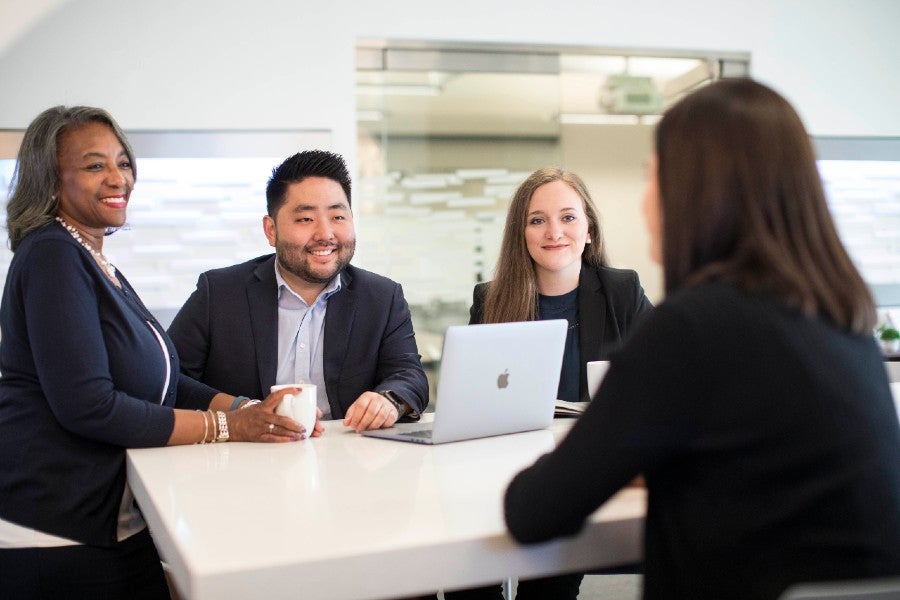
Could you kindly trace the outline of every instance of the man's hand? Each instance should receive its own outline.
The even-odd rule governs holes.
[[[362,394],[349,408],[342,423],[358,432],[368,430],[391,427],[395,424],[399,417],[397,409],[387,398],[377,393],[369,391]]]
[[[324,426],[321,420],[323,414],[320,408],[316,408],[316,419],[313,431],[310,435],[313,437],[319,437],[323,435],[324,431]]]

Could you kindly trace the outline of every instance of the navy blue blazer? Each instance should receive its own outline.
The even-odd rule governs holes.
[[[610,353],[620,346],[641,315],[652,308],[652,304],[646,296],[636,271],[603,267],[593,267],[583,263],[580,275],[578,291],[579,346],[580,358],[579,395],[581,401],[589,401],[586,371],[586,362],[608,359]],[[482,323],[483,305],[488,283],[477,284],[473,291],[473,304],[470,310],[470,324]]]
[[[117,518],[126,480],[125,447],[165,446],[174,428],[174,407],[206,408],[217,391],[178,374],[178,358],[164,331],[120,272],[121,289],[110,283],[90,254],[55,222],[28,234],[13,256],[0,307],[0,372],[0,455],[4,465],[0,470],[0,518],[51,534],[98,546],[110,546],[116,544]],[[169,355],[169,366],[160,346],[163,342]]]
[[[199,276],[197,287],[176,316],[168,330],[180,357],[182,372],[224,392],[264,399],[275,382],[278,362],[278,295],[273,253],[234,266],[208,271]],[[342,418],[351,404],[365,391],[392,391],[418,412],[422,412],[428,404],[428,384],[417,349],[409,308],[399,284],[385,277],[349,265],[340,273],[342,289],[329,298],[324,324],[323,364],[327,392],[333,419]]]

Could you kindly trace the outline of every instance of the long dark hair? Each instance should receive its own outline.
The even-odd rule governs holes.
[[[839,239],[827,205],[811,142],[795,109],[774,90],[748,79],[729,79],[713,83],[685,97],[665,113],[655,132],[662,228],[663,267],[666,292],[715,278],[731,281],[747,291],[771,291],[806,314],[827,317],[840,326],[859,333],[869,332],[877,317],[870,292]]]

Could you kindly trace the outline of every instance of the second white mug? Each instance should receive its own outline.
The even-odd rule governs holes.
[[[600,387],[609,367],[609,361],[589,361],[586,365],[589,397],[593,399]]]
[[[280,415],[287,416],[302,424],[307,431],[307,436],[311,436],[315,425],[317,410],[316,388],[314,384],[299,383],[293,384],[272,385],[270,389],[271,393],[284,389],[292,389],[297,388],[301,391],[285,394],[275,412]]]

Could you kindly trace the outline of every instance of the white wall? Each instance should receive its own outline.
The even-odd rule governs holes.
[[[656,304],[664,297],[662,269],[649,257],[649,237],[645,227],[642,209],[642,197],[646,178],[645,163],[652,150],[652,126],[623,126],[607,125],[603,126],[563,126],[561,142],[565,167],[581,176],[591,193],[599,212],[609,260],[612,266],[637,270],[647,296]]]
[[[629,2],[600,0],[459,0],[443,3],[414,0],[348,0],[328,2],[303,0],[255,0],[251,2],[223,2],[219,0],[27,0],[0,0],[0,107],[0,127],[23,127],[41,110],[55,103],[85,103],[105,106],[127,129],[232,128],[323,128],[333,130],[336,150],[352,157],[355,151],[353,82],[354,44],[358,37],[691,49],[750,51],[754,75],[785,93],[798,107],[813,134],[900,135],[900,114],[894,101],[900,88],[900,70],[893,64],[900,53],[900,2],[889,0],[633,0]]]
[[[324,129],[332,132],[333,148],[355,163],[354,46],[359,38],[410,39],[750,52],[753,76],[776,87],[796,104],[811,133],[822,135],[900,135],[900,114],[895,99],[900,91],[900,71],[894,63],[900,55],[900,2],[893,0],[515,0],[459,0],[443,3],[414,0],[255,0],[251,2],[201,0],[0,0],[0,128],[22,128],[41,110],[55,104],[89,104],[107,107],[125,129]],[[633,187],[641,165],[591,153],[591,139],[573,132],[563,141],[565,165],[584,176],[607,217],[617,215],[607,228],[614,264],[638,269],[653,299],[660,297],[660,273],[645,258],[645,237],[639,211],[639,190]]]

